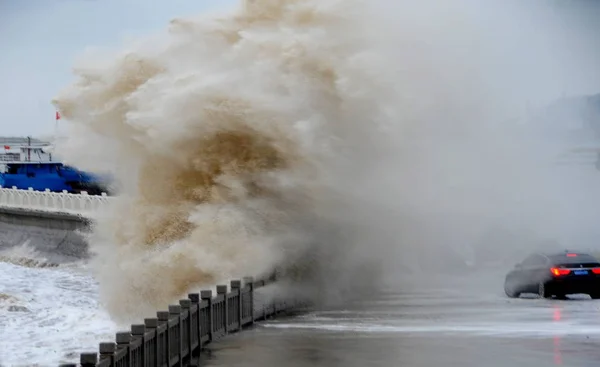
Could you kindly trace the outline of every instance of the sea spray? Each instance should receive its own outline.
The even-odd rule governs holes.
[[[277,268],[313,283],[325,298],[374,283],[385,267],[402,277],[418,262],[426,264],[441,256],[437,251],[465,247],[493,225],[547,228],[549,237],[561,235],[562,203],[558,202],[556,176],[541,163],[547,151],[515,124],[508,124],[528,97],[553,98],[555,89],[540,85],[528,72],[497,61],[497,49],[510,43],[533,60],[550,64],[554,59],[527,49],[545,23],[516,39],[502,34],[527,6],[494,5],[489,9],[468,0],[452,5],[436,0],[418,2],[307,0],[247,0],[230,13],[173,20],[166,34],[138,42],[120,53],[86,58],[73,70],[78,78],[53,101],[72,127],[57,151],[70,163],[85,169],[110,172],[121,187],[111,215],[99,219],[90,241],[102,300],[113,317],[124,322],[150,314],[189,292],[247,275],[265,275]],[[510,52],[502,56],[513,61],[522,56]]]
[[[386,84],[370,73],[369,45],[361,36],[352,37],[353,20],[344,18],[341,3],[259,1],[246,3],[236,14],[210,21],[173,20],[169,34],[155,49],[130,50],[102,65],[78,70],[79,80],[55,101],[64,117],[80,125],[78,139],[104,139],[117,158],[111,170],[123,187],[119,207],[112,218],[99,222],[91,246],[98,254],[96,260],[102,295],[111,313],[127,317],[156,309],[191,290],[231,278],[266,273],[322,243],[324,233],[335,237],[331,215],[322,210],[344,200],[335,196],[336,171],[352,164],[353,149],[360,151],[361,139],[369,139],[383,120],[385,100],[377,101],[368,95]],[[67,142],[65,158],[93,169],[100,145],[86,143],[88,161],[78,162],[79,149],[70,149]],[[358,163],[351,170],[360,173]]]

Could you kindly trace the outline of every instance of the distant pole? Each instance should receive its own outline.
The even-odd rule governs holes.
[[[28,143],[28,150],[27,161],[30,162],[31,150],[31,137],[29,136],[27,137]]]
[[[56,111],[55,114],[55,141],[58,135],[58,122],[61,118],[60,112],[58,111]]]

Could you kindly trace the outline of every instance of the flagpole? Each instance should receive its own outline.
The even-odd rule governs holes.
[[[60,113],[61,112],[57,111],[55,113],[55,141],[58,137],[58,121],[60,118]]]
[[[58,123],[61,117],[60,113],[61,112],[57,111],[55,113],[55,130],[53,142],[51,143],[52,145],[51,151],[53,150],[57,143],[59,138],[58,135]],[[49,159],[51,162],[52,160],[52,156],[50,152]]]

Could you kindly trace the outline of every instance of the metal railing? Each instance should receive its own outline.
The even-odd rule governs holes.
[[[146,318],[143,323],[131,325],[131,330],[116,333],[116,342],[100,342],[99,352],[85,353],[80,354],[80,364],[63,364],[59,367],[165,367],[197,365],[197,358],[205,345],[218,340],[231,333],[237,332],[259,320],[264,320],[279,313],[301,305],[302,303],[278,300],[255,309],[255,290],[268,284],[274,280],[255,281],[250,276],[243,279],[230,281],[230,291],[226,285],[218,285],[214,296],[210,290],[189,294],[187,299],[180,300],[178,304],[170,305],[166,311],[158,311],[155,318]]]
[[[17,189],[16,187],[10,188],[6,188],[0,187],[0,207],[17,208],[48,212],[57,212],[88,216],[110,204],[111,198],[104,193],[101,195],[89,195],[85,192],[78,194],[69,193],[65,191],[59,193],[48,190],[42,191],[36,191],[31,188],[27,190]]]

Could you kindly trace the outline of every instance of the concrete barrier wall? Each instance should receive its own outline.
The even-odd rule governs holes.
[[[38,252],[50,262],[60,263],[88,257],[88,246],[85,239],[85,233],[89,231],[91,220],[95,214],[110,205],[112,198],[105,194],[101,195],[73,194],[65,192],[36,191],[32,189],[26,190],[0,187],[0,250],[5,250],[12,247],[25,245]]]
[[[0,206],[0,250],[5,250],[12,247],[25,245],[38,252],[49,261],[60,263],[88,257],[88,246],[85,239],[85,234],[89,231],[91,222],[88,218],[77,214],[46,211],[42,210],[34,210],[26,208],[6,207]]]

